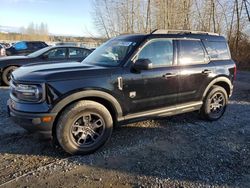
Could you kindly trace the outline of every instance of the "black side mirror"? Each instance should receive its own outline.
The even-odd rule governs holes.
[[[148,59],[138,59],[137,61],[136,59],[136,63],[135,61],[133,68],[134,66],[134,69],[139,71],[142,70],[148,70],[152,69],[153,65],[152,67],[152,62]]]

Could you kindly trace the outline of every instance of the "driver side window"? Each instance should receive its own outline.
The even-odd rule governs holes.
[[[149,59],[152,63],[154,68],[157,67],[161,67],[172,66],[173,62],[173,41],[168,39],[161,39],[159,40],[153,40],[148,43],[139,53],[138,55],[138,59]]]
[[[57,49],[53,49],[46,53],[45,56],[47,56],[49,60],[50,59],[62,59],[66,58],[66,48],[55,48]]]

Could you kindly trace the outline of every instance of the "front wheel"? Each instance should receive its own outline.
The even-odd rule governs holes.
[[[215,85],[213,86],[212,86],[205,99],[202,107],[200,111],[201,118],[211,121],[217,120],[222,117],[226,109],[226,108],[228,101],[228,97],[227,93],[224,88],[220,86]]]
[[[85,100],[74,103],[66,108],[63,112],[59,118],[56,129],[56,135],[60,146],[67,152],[71,154],[87,154],[92,153],[104,145],[108,141],[111,136],[113,127],[113,121],[111,116],[108,110],[104,106],[99,103],[92,101]]]
[[[10,66],[5,69],[4,70],[2,74],[2,80],[5,85],[9,86],[9,83],[11,78],[11,74],[14,70],[18,68],[19,67],[14,66]]]

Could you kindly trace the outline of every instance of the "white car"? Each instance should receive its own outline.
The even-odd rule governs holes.
[[[0,44],[0,57],[3,56],[7,55],[6,54],[6,51],[4,46]]]

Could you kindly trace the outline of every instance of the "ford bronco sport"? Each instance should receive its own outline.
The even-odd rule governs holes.
[[[229,49],[225,38],[217,34],[193,31],[169,31],[157,30],[149,34],[136,34],[119,36],[108,41],[98,48],[81,63],[63,63],[31,65],[23,66],[12,73],[12,77],[8,105],[9,113],[13,120],[29,131],[33,131],[49,135],[67,152],[71,154],[87,154],[93,152],[102,146],[109,140],[114,125],[119,125],[151,118],[169,116],[198,110],[202,118],[211,121],[219,119],[224,114],[228,100],[231,95],[236,72],[236,67],[234,62],[231,58]]]

